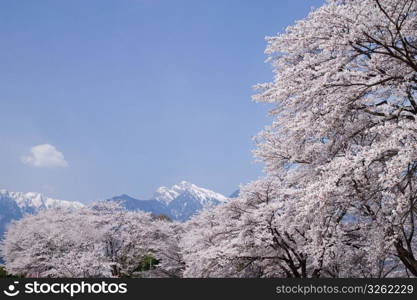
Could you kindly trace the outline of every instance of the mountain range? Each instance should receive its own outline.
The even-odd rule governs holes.
[[[193,215],[206,208],[211,207],[226,202],[228,198],[221,194],[197,186],[191,183],[183,181],[170,187],[162,187],[158,188],[150,200],[141,200],[133,198],[127,195],[120,195],[107,200],[119,203],[127,209],[130,210],[140,210],[150,212],[155,215],[165,215],[174,220],[182,222],[187,220]]]
[[[155,215],[165,215],[174,220],[183,222],[187,220],[193,215],[206,208],[226,202],[228,198],[221,194],[197,186],[185,181],[183,181],[170,187],[159,187],[149,201],[136,199],[125,194],[108,199],[103,201],[113,201],[119,203],[128,210],[140,210],[151,213]],[[1,240],[8,224],[13,220],[17,220],[21,218],[26,214],[35,214],[43,209],[60,208],[78,209],[84,206],[81,202],[60,200],[47,197],[39,193],[31,192],[27,193],[17,192],[11,192],[4,189],[0,191],[0,240]],[[237,191],[230,196],[236,196]]]

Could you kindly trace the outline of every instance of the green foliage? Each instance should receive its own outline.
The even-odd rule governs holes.
[[[116,275],[121,277],[124,278],[142,278],[146,277],[146,272],[155,269],[155,267],[159,264],[159,260],[150,255],[145,255],[147,256],[142,257],[138,262],[135,269],[129,273],[120,273],[115,272]]]
[[[0,278],[4,278],[8,277],[8,275],[4,267],[5,266],[0,266]]]
[[[148,255],[144,257],[144,258],[140,263],[138,267],[138,271],[148,271],[154,268],[155,268],[155,266],[159,264],[159,260],[158,260],[153,257],[149,255]]]
[[[7,272],[4,266],[0,265],[0,278],[20,278],[20,277],[15,276],[7,273]]]
[[[150,255],[146,255],[139,263],[137,269],[134,271],[138,272],[142,272],[147,271],[154,269],[159,263],[159,260],[155,259],[154,257]]]

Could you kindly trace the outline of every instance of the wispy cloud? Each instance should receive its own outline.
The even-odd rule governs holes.
[[[22,163],[35,167],[43,168],[44,167],[51,167],[49,168],[58,167],[67,167],[68,163],[65,159],[63,153],[57,150],[55,146],[48,144],[42,144],[31,147],[29,155],[22,156],[21,159]]]

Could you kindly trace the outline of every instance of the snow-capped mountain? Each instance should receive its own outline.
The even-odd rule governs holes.
[[[191,183],[182,180],[179,184],[174,184],[171,188],[163,187],[158,188],[153,197],[153,199],[157,200],[164,203],[168,205],[180,197],[186,195],[188,195],[197,201],[203,206],[205,206],[227,201],[227,198],[221,194],[214,192],[210,190],[199,187]]]
[[[8,223],[13,220],[18,220],[25,214],[31,214],[36,213],[43,209],[60,208],[64,208],[75,209],[83,207],[84,205],[78,202],[59,200],[47,197],[39,193],[33,193],[11,192],[2,189],[0,192],[0,239],[1,239]]]
[[[119,196],[109,199],[109,201],[115,201],[120,203],[130,210],[143,210],[158,215],[163,214],[168,216],[174,220],[185,221],[198,212],[206,208],[223,203],[229,199],[221,194],[197,186],[191,183],[183,181],[178,184],[176,184],[171,187],[159,187],[150,200],[139,200],[126,195]]]
[[[22,213],[36,213],[43,209],[59,208],[63,208],[76,209],[85,206],[79,202],[71,201],[60,200],[47,197],[40,193],[30,192],[26,193],[18,192],[10,192],[6,190],[0,190],[0,198],[6,198],[13,199],[16,203],[20,209]]]

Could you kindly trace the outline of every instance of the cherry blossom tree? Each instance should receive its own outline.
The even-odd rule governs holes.
[[[88,207],[75,210],[58,209],[54,210],[45,210],[36,215],[27,215],[22,219],[13,223],[9,228],[2,246],[2,253],[5,259],[7,271],[11,274],[38,277],[178,277],[182,275],[183,266],[178,246],[179,235],[181,231],[181,225],[163,220],[157,220],[148,213],[126,211],[117,204],[110,202],[102,202]]]
[[[417,276],[415,220],[417,211],[416,204],[417,132],[416,114],[417,28],[416,24],[417,2],[412,0],[329,0],[325,5],[310,13],[308,17],[289,27],[285,33],[268,39],[267,53],[275,71],[274,82],[259,85],[260,93],[254,99],[273,104],[273,123],[260,134],[257,155],[266,164],[266,171],[269,175],[280,174],[284,168],[298,170],[301,182],[292,184],[299,195],[291,213],[295,218],[286,225],[303,229],[308,245],[304,252],[314,256],[314,263],[318,269],[323,269],[330,259],[335,260],[345,253],[373,253],[378,262],[371,260],[366,264],[380,265],[379,276],[385,276],[396,257],[400,259],[407,273]],[[333,270],[334,275],[340,276],[340,268],[335,266]]]
[[[313,246],[310,236],[312,228],[302,223],[298,223],[298,206],[300,202],[299,187],[293,188],[289,182],[285,183],[277,176],[260,179],[242,187],[239,198],[231,199],[228,203],[203,212],[187,223],[182,243],[183,257],[186,264],[184,277],[294,277],[298,278],[315,277],[380,277],[393,276],[398,269],[398,260],[387,251],[380,253],[365,251],[363,237],[353,234],[349,236],[340,230],[332,233],[337,244],[332,247],[321,245],[319,253],[312,252]],[[343,230],[349,231],[358,225],[349,217],[343,221]],[[292,178],[294,186],[301,178],[295,174],[287,175],[287,179]],[[295,168],[291,173],[298,172]]]
[[[416,208],[416,165],[417,160],[416,123],[417,107],[416,103],[417,1],[365,0],[331,0],[288,29],[285,33],[269,38],[267,52],[275,71],[274,81],[256,86],[261,90],[254,100],[273,104],[273,123],[258,136],[257,157],[265,163],[266,177],[243,187],[239,197],[220,207],[204,212],[189,222],[182,245],[186,264],[185,276],[199,277],[377,277],[417,275],[415,226]]]
[[[86,277],[111,276],[109,261],[104,256],[104,252],[100,240],[106,229],[97,229],[100,219],[93,216],[90,210],[82,209],[76,211],[62,210],[46,210],[36,215],[28,215],[22,219],[10,225],[2,246],[2,253],[6,263],[7,271],[12,274],[33,277]]]

